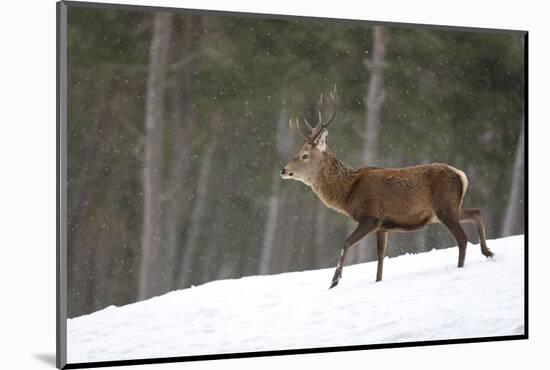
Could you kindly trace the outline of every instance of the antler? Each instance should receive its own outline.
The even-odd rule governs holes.
[[[292,132],[300,139],[306,143],[309,139],[307,134],[305,134],[299,125],[299,120],[296,118],[295,122],[291,117],[289,120],[289,126]]]
[[[325,114],[324,101],[325,100],[323,94],[321,94],[318,103],[318,121],[313,128],[305,118],[303,119],[310,133],[306,133],[302,128],[297,117],[295,120],[290,119],[289,122],[290,127],[294,134],[303,141],[313,145],[323,130],[327,128],[336,116],[337,100],[337,94],[336,85],[334,85],[333,89],[330,93],[330,99],[333,105],[331,117],[325,122],[323,122],[323,115]]]

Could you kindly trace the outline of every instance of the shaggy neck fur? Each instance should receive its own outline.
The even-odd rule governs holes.
[[[346,165],[337,159],[327,147],[317,179],[311,185],[312,189],[327,206],[347,215],[346,209],[346,201],[353,186],[358,177],[359,171]]]

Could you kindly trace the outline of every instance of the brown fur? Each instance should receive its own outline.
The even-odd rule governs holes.
[[[462,184],[459,176],[452,167],[442,164],[432,164],[403,168],[390,168],[370,167],[355,169],[347,166],[335,158],[331,151],[326,151],[322,162],[320,174],[311,186],[324,204],[346,215],[357,222],[367,218],[374,218],[382,221],[382,229],[391,230],[399,229],[407,231],[421,228],[432,220],[437,213],[436,209],[454,208],[458,210],[462,196]]]

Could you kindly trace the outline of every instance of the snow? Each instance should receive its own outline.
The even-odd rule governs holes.
[[[468,245],[466,263],[463,269],[456,268],[458,251],[456,247],[419,254],[401,256],[385,260],[383,281],[375,284],[376,262],[345,266],[340,284],[328,291],[334,268],[266,276],[251,276],[238,279],[214,281],[197,287],[176,291],[144,301],[120,307],[111,306],[98,312],[68,320],[68,357],[69,363],[276,350],[496,336],[524,334],[524,239],[522,235],[487,241],[495,256],[492,260],[482,256],[478,245]]]

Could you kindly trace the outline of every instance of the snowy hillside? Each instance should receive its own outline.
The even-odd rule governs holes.
[[[68,320],[68,363],[160,357],[337,346],[394,342],[524,334],[524,258],[523,235],[488,241],[489,246],[496,255],[492,260],[481,255],[478,245],[468,245],[466,264],[463,269],[456,269],[458,250],[454,248],[392,258],[385,261],[384,281],[375,284],[376,262],[344,267],[343,279],[335,289],[327,290],[334,268],[269,276],[253,276],[239,279],[216,281],[192,288],[173,292],[141,302],[121,307],[112,306],[92,314]]]

